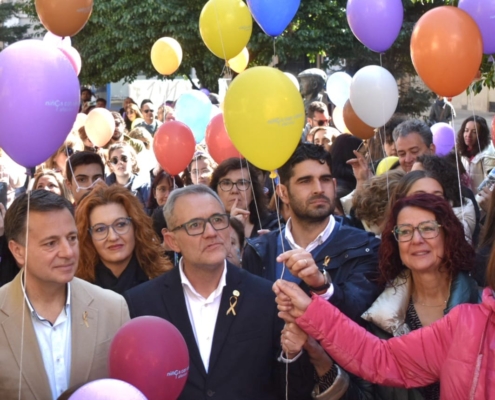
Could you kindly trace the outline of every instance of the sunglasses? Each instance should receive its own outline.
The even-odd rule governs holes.
[[[326,120],[318,120],[314,119],[314,120],[317,124],[319,126],[324,126],[329,124],[329,120],[325,119]]]
[[[152,112],[150,113],[154,113],[154,110],[149,109],[147,110],[143,110],[144,114],[145,112],[146,114]]]
[[[126,155],[122,155],[120,159],[117,157],[112,157],[110,160],[111,163],[115,165],[117,165],[121,160],[123,163],[127,163],[128,161],[128,157]]]

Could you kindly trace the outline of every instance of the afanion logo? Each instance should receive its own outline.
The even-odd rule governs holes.
[[[189,367],[187,367],[181,370],[177,370],[171,371],[167,373],[167,377],[171,376],[175,376],[176,379],[180,379],[186,377],[188,373]]]
[[[45,106],[48,107],[52,107],[56,108],[56,112],[64,112],[73,111],[75,107],[77,109],[79,106],[79,102],[64,101],[58,100],[49,100],[45,102]]]

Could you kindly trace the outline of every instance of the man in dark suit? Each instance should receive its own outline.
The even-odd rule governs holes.
[[[232,400],[239,399],[260,400],[279,399],[285,395],[285,364],[277,361],[280,351],[280,334],[284,324],[278,317],[270,282],[246,272],[225,261],[230,245],[229,218],[220,199],[211,189],[202,185],[173,190],[164,208],[164,214],[169,230],[163,234],[169,248],[183,255],[178,267],[167,274],[132,289],[125,294],[132,317],[151,315],[166,319],[175,325],[185,338],[190,354],[190,368],[187,382],[180,399],[194,400],[205,399]],[[289,383],[299,389],[299,382],[292,372],[298,373],[303,367],[302,362],[297,361],[291,365]],[[295,388],[290,398],[297,397]]]

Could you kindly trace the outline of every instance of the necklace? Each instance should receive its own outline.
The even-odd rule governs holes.
[[[443,303],[444,304],[436,305],[429,305],[424,303],[418,302],[413,299],[413,304],[416,305],[420,305],[426,307],[444,307],[446,305],[447,301],[446,299]]]

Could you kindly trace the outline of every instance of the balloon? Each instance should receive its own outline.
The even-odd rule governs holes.
[[[48,159],[64,142],[72,127],[79,109],[80,95],[78,79],[70,63],[58,48],[39,40],[22,40],[11,45],[0,52],[0,96],[2,103],[0,114],[2,125],[0,132],[0,145],[15,162],[25,167],[35,167]]]
[[[153,67],[155,68],[157,72],[163,75],[172,75],[179,67],[182,60],[182,49],[179,43],[175,39],[168,37],[162,37],[155,42],[151,50],[151,59]]]
[[[57,36],[63,37],[76,35],[85,25],[91,16],[93,5],[93,0],[35,0],[36,11],[41,22],[46,29]]]
[[[78,134],[78,130],[82,127],[84,126],[88,116],[86,114],[82,113],[78,113],[76,117],[76,119],[73,125],[72,130],[75,134]]]
[[[454,148],[456,136],[454,129],[450,125],[446,123],[437,123],[430,127],[433,134],[433,142],[436,147],[436,155],[441,156],[447,155]]]
[[[287,72],[284,72],[284,73],[291,81],[296,87],[299,93],[300,90],[300,87],[298,79],[293,75]]]
[[[190,128],[180,121],[170,121],[160,126],[154,137],[153,144],[153,150],[157,160],[164,170],[173,176],[177,175],[183,171],[191,161],[195,151],[195,142],[193,134]]]
[[[130,400],[147,400],[145,396],[137,389],[128,383],[114,379],[102,379],[93,381],[86,384],[78,389],[70,396],[69,400],[119,400],[123,399]]]
[[[458,6],[461,9],[467,12],[475,21],[480,29],[483,43],[483,52],[486,54],[491,54],[495,53],[495,25],[492,17],[495,15],[495,1],[491,0],[460,0]]]
[[[383,158],[379,163],[376,170],[376,176],[379,176],[390,170],[394,164],[396,164],[399,160],[399,158],[395,156],[390,156]]]
[[[444,97],[454,97],[465,91],[477,74],[482,61],[483,45],[480,31],[474,20],[464,11],[454,7],[442,6],[433,9],[424,14],[418,21],[413,31],[411,41],[411,56],[413,64],[418,74],[429,88],[438,95]]]
[[[177,400],[187,380],[189,369],[189,355],[186,343],[178,329],[169,322],[162,318],[151,316],[144,316],[130,320],[121,327],[113,339],[110,347],[109,362],[109,373],[110,377],[128,382],[142,392],[148,400]],[[175,122],[170,122],[161,126],[163,127],[169,126]]]
[[[86,133],[91,142],[96,146],[101,147],[105,146],[111,139],[115,130],[115,120],[110,111],[104,108],[95,108],[90,111],[84,125]]]
[[[209,0],[204,6],[200,15],[199,24],[201,37],[208,48],[215,56],[227,60],[231,59],[238,55],[247,44],[251,36],[252,28],[252,18],[248,8],[244,2],[240,0]]]
[[[206,95],[209,96],[211,92],[206,88],[201,88],[200,91]]]
[[[397,38],[400,32],[402,26],[404,10],[401,0],[348,0],[346,12],[349,25],[356,38],[371,50],[376,52],[381,53],[390,48]]]
[[[177,101],[175,108],[176,116],[176,120],[185,123],[192,131],[197,144],[199,143],[204,139],[207,126],[210,120],[212,104],[208,97],[203,93],[197,90],[192,90],[194,91],[187,92],[181,95]]]
[[[343,114],[343,109],[339,107],[335,107],[332,114],[332,120],[336,128],[342,133],[351,133],[345,124]]]
[[[352,81],[352,77],[344,72],[337,72],[330,75],[326,85],[326,90],[331,101],[338,107],[343,108],[349,98],[350,94],[350,89]]]
[[[55,35],[49,31],[44,35],[43,41],[49,44],[51,44],[57,47],[70,47],[72,44],[71,38],[67,36],[63,38]]]
[[[65,46],[61,46],[63,47],[59,47],[59,49],[68,59],[75,71],[77,76],[78,76],[81,70],[82,65],[82,61],[79,53],[75,48],[71,46],[67,47]]]
[[[234,71],[238,73],[242,72],[246,69],[249,62],[249,53],[246,47],[237,56],[227,61],[228,66]]]
[[[371,127],[375,128],[383,126],[390,118],[394,113],[398,104],[398,87],[395,79],[389,71],[379,66],[372,65],[360,69],[355,75],[351,84],[350,97],[350,102],[355,113],[363,122]]]
[[[300,141],[305,121],[304,105],[301,97],[294,85],[286,75],[276,69],[268,67],[255,67],[247,70],[234,79],[226,93],[224,118],[227,131],[234,145],[246,159],[260,169],[272,171],[282,166],[290,157]]]
[[[349,100],[345,104],[343,111],[343,119],[346,126],[351,133],[355,136],[363,140],[369,139],[373,137],[375,133],[374,128],[364,123],[355,113]]]
[[[283,5],[280,2],[280,0],[247,0],[249,8],[253,17],[264,32],[268,35],[274,37],[278,36],[283,33],[298,11],[300,4],[300,0],[284,0]]]
[[[235,147],[229,137],[224,124],[224,118],[223,114],[218,114],[211,120],[207,128],[205,141],[206,141],[208,152],[218,165],[219,164],[229,158],[240,158],[241,156],[239,152]]]

